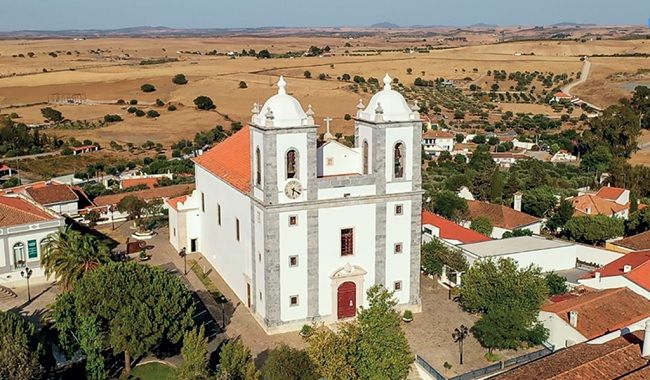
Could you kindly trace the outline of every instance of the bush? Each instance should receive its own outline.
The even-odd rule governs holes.
[[[549,295],[557,295],[566,293],[569,290],[566,284],[567,278],[563,276],[557,274],[553,272],[546,273],[545,279],[549,290]]]
[[[156,99],[156,106],[161,107],[165,105],[165,103],[160,99]]]
[[[319,80],[326,80],[327,76],[326,78],[326,74],[322,73],[320,74],[319,75]]]
[[[63,116],[61,112],[57,110],[50,107],[46,107],[41,109],[41,114],[48,120],[54,122],[59,122],[64,120]]]
[[[64,155],[71,155],[73,154],[73,150],[69,147],[66,147],[62,149],[61,154]]]
[[[317,373],[314,365],[305,351],[289,347],[285,345],[282,345],[270,351],[262,369],[262,375],[265,380],[283,380],[290,379],[313,380],[317,380],[321,377]]]
[[[305,78],[310,79],[312,76],[311,72],[307,70],[303,72],[303,74]]]
[[[129,107],[127,110],[127,112],[132,114],[137,112],[138,108],[136,107]]]
[[[114,114],[108,114],[104,116],[104,121],[109,123],[112,122],[116,122],[123,121],[123,119],[120,115]]]
[[[188,81],[184,74],[177,74],[172,78],[172,82],[175,84],[179,85],[183,85],[188,83]]]
[[[196,98],[195,98],[193,102],[194,102],[198,109],[205,110],[211,110],[216,108],[216,107],[213,102],[212,99],[206,96],[200,96]]]
[[[138,104],[138,100],[136,99],[131,99],[129,102],[130,105],[136,105]]]
[[[146,114],[143,110],[137,109],[135,113],[135,114],[137,117],[141,117],[145,115]]]
[[[141,87],[141,91],[148,93],[156,91],[156,87],[150,84],[143,84]]]
[[[240,81],[239,84],[239,88],[242,89],[246,89],[248,87],[245,81]]]
[[[155,118],[160,116],[160,115],[157,111],[153,110],[148,110],[146,114],[148,118]]]
[[[352,118],[350,114],[345,114],[344,116],[344,120],[348,121],[352,119],[350,118]]]
[[[169,111],[176,111],[177,109],[178,108],[174,105],[172,104],[168,106],[167,109]]]

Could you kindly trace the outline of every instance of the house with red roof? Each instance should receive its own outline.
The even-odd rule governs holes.
[[[427,210],[422,211],[422,238],[424,243],[430,241],[435,237],[450,245],[454,245],[473,243],[487,241],[491,240],[491,238],[446,219]]]
[[[615,187],[611,187],[607,186],[600,189],[594,193],[585,193],[574,197],[566,198],[573,204],[575,211],[574,216],[578,216],[605,215],[611,217],[618,217],[624,219],[628,219],[630,210],[630,191],[626,189]]]
[[[73,153],[73,155],[78,155],[99,151],[100,149],[98,145],[82,145],[84,146],[72,147],[71,149]]]
[[[169,208],[170,240],[175,249],[200,252],[220,275],[266,332],[275,333],[298,330],[308,321],[315,320],[331,323],[356,317],[358,307],[367,303],[367,288],[379,283],[394,292],[398,308],[420,311],[419,282],[422,192],[421,186],[422,124],[417,106],[408,104],[402,95],[392,88],[392,79],[386,75],[382,89],[374,95],[366,106],[361,102],[356,105],[354,142],[348,146],[340,143],[327,131],[321,142],[314,109],[310,106],[304,109],[298,100],[289,94],[283,77],[277,84],[277,92],[261,105],[254,103],[249,124],[194,159],[196,190],[186,198],[172,198],[166,201]],[[323,115],[326,128],[332,119]]]
[[[556,302],[550,302],[543,306],[539,314],[538,320],[549,330],[549,337],[547,341],[557,349],[563,348],[594,339],[632,325],[650,320],[650,300],[625,287],[588,292]]]
[[[0,164],[0,177],[6,177],[11,176],[16,173],[16,170],[6,165],[2,164]]]
[[[650,300],[650,250],[646,250],[626,254],[606,265],[588,274],[585,278],[578,280],[579,284],[595,289],[607,289],[625,287]]]
[[[564,101],[572,101],[575,97],[571,95],[561,91],[554,93],[552,100],[551,98],[550,103],[558,103]]]
[[[500,240],[505,232],[511,232],[517,229],[525,229],[529,230],[534,234],[540,235],[542,222],[541,219],[525,213],[521,211],[521,194],[515,194],[514,209],[503,205],[474,200],[467,200],[468,210],[467,220],[462,222],[463,226],[468,227],[471,225],[471,221],[481,217],[488,219],[492,225],[493,229],[490,237]]]
[[[47,208],[20,194],[0,195],[0,285],[8,285],[20,281],[24,281],[20,273],[28,268],[32,270],[35,278],[43,275],[40,265],[40,259],[42,254],[43,244],[48,235],[56,232],[66,224],[64,218]]]
[[[73,217],[78,216],[80,210],[93,204],[83,190],[79,187],[66,184],[55,181],[40,181],[38,182],[26,184],[11,188],[0,190],[0,194],[21,194],[29,198],[39,204],[50,209],[58,214]]]
[[[628,253],[638,251],[642,251],[646,250],[650,251],[650,230],[641,233],[623,238],[619,240],[615,240],[606,242],[606,248],[615,251],[623,253]]]

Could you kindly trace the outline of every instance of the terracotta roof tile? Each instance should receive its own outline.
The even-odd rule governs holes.
[[[464,227],[457,224],[438,215],[431,213],[430,211],[424,210],[422,213],[422,224],[429,224],[438,228],[439,230],[440,238],[460,241],[463,244],[487,241],[491,240],[490,238],[470,229]]]
[[[194,159],[195,163],[244,193],[248,193],[251,189],[250,136],[249,127],[246,126],[202,155]]]
[[[643,331],[639,331],[625,335],[602,344],[595,344],[583,343],[569,347],[537,360],[491,378],[495,380],[593,380],[638,379],[638,377],[627,377],[639,372],[647,370],[648,360],[641,357],[641,350],[644,335]]]
[[[625,188],[611,187],[602,187],[596,194],[596,196],[606,199],[612,200],[616,200],[618,198],[625,192]]]
[[[481,216],[488,218],[493,226],[512,230],[536,223],[540,221],[538,218],[502,205],[479,201],[473,201],[467,201],[470,220],[473,220]]]
[[[629,208],[629,204],[622,205],[611,200],[592,194],[585,194],[571,198],[570,200],[575,209],[574,215],[578,216],[581,215],[603,215],[610,216]]]
[[[620,329],[650,316],[650,301],[626,287],[587,293],[579,297],[571,298],[552,304],[545,305],[541,310],[556,314],[566,322],[569,323],[569,311],[578,311],[577,330],[588,339],[592,339]]]
[[[0,227],[6,227],[52,220],[61,219],[53,213],[42,208],[26,199],[21,196],[0,196]]]
[[[613,242],[612,244],[630,249],[637,251],[644,250],[650,250],[650,230],[642,233],[635,235]]]
[[[182,203],[186,201],[189,196],[190,195],[184,195],[182,196],[168,199],[167,202],[168,205],[175,210],[177,210],[178,203]]]
[[[190,193],[194,190],[195,186],[194,184],[180,184],[164,187],[160,187],[138,191],[107,195],[97,197],[94,201],[95,205],[99,207],[118,204],[122,199],[128,196],[135,196],[144,200],[149,200],[175,197]]]
[[[455,137],[453,133],[447,131],[435,130],[429,130],[424,133],[422,137],[427,139],[431,139],[442,138],[452,139]]]
[[[152,178],[148,177],[150,178],[136,178],[122,179],[121,184],[122,188],[127,188],[142,185],[147,185],[148,188],[153,189],[158,182],[159,182],[159,178]]]
[[[623,276],[649,291],[650,291],[650,250],[645,251],[633,252],[622,255],[622,256],[601,268],[588,274],[585,278],[594,278],[597,271],[601,277]],[[632,268],[628,273],[624,273],[624,266],[628,265]]]
[[[29,187],[25,188],[25,192],[35,201],[43,205],[49,205],[59,203],[78,201],[79,199],[76,193],[72,190],[70,186],[62,184],[49,184],[39,187]]]
[[[554,97],[561,98],[572,98],[574,97],[570,95],[561,91],[560,91],[556,93],[555,92]]]

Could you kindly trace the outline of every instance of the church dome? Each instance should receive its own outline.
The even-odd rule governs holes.
[[[361,119],[372,121],[382,121],[386,122],[395,121],[402,121],[419,120],[419,116],[416,115],[414,110],[410,107],[402,95],[398,92],[392,89],[391,84],[392,80],[387,73],[383,80],[384,84],[384,89],[373,96],[365,110],[361,111],[358,116]]]
[[[260,109],[255,105],[253,112],[254,114],[252,120],[254,124],[262,126],[287,127],[309,125],[309,118],[296,98],[286,93],[286,83],[282,75],[277,83],[278,89],[278,93],[269,98]]]

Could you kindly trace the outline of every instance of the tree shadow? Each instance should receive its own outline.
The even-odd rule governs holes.
[[[107,245],[109,248],[111,250],[115,249],[120,243],[114,239],[98,230],[82,224],[78,222],[71,218],[66,218],[66,223],[71,226],[72,229],[78,231],[82,233],[89,234],[95,237]]]

